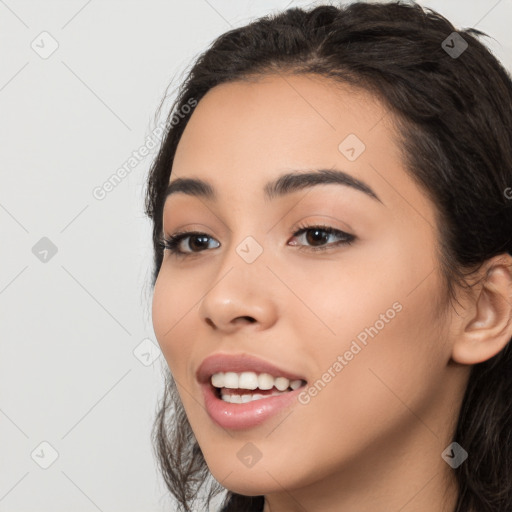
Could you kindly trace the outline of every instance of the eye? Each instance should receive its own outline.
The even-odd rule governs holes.
[[[302,240],[311,245],[302,250],[320,251],[330,249],[330,248],[342,245],[349,245],[355,240],[355,236],[329,226],[323,225],[304,225],[302,226],[298,226],[298,230],[293,235],[294,239],[296,237],[302,238]],[[328,241],[330,237],[338,238],[338,241],[325,245]],[[289,245],[305,245],[303,244],[293,243]]]
[[[204,250],[209,248],[208,240],[215,240],[205,233],[195,232],[178,232],[174,234],[166,236],[160,243],[162,248],[168,250],[173,254],[179,256],[184,256],[201,252]],[[188,250],[183,250],[184,246],[188,246]],[[216,247],[220,247],[219,243]]]

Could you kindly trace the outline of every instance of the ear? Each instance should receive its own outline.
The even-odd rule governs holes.
[[[470,291],[465,299],[464,310],[459,320],[452,350],[452,359],[458,363],[470,365],[479,363],[488,360],[500,352],[512,338],[512,256],[508,254],[502,254],[489,259],[482,267],[478,273],[481,278]]]

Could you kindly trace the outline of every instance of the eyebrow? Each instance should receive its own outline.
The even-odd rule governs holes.
[[[382,203],[380,199],[370,186],[347,173],[343,171],[335,169],[322,169],[311,172],[296,171],[282,175],[264,186],[264,196],[266,200],[271,200],[277,197],[281,197],[300,190],[318,185],[331,184],[337,184],[350,187],[363,193],[375,200]],[[212,201],[217,201],[217,194],[214,187],[208,182],[197,178],[177,178],[169,183],[165,196],[166,199],[172,195],[180,193],[195,197],[200,197]]]

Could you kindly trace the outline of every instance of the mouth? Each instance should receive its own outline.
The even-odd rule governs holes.
[[[216,354],[205,359],[198,369],[196,376],[202,388],[205,407],[210,419],[223,428],[235,430],[251,428],[264,422],[274,415],[293,405],[297,400],[297,396],[307,384],[306,379],[292,372],[280,368],[266,361],[246,354],[238,355]]]

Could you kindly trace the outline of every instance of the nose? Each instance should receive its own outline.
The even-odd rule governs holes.
[[[277,297],[269,285],[273,280],[273,276],[265,264],[264,259],[260,257],[257,261],[250,263],[244,261],[235,253],[226,258],[202,299],[199,308],[200,319],[212,329],[226,334],[233,333],[248,326],[257,330],[267,329],[276,323],[278,315]]]

